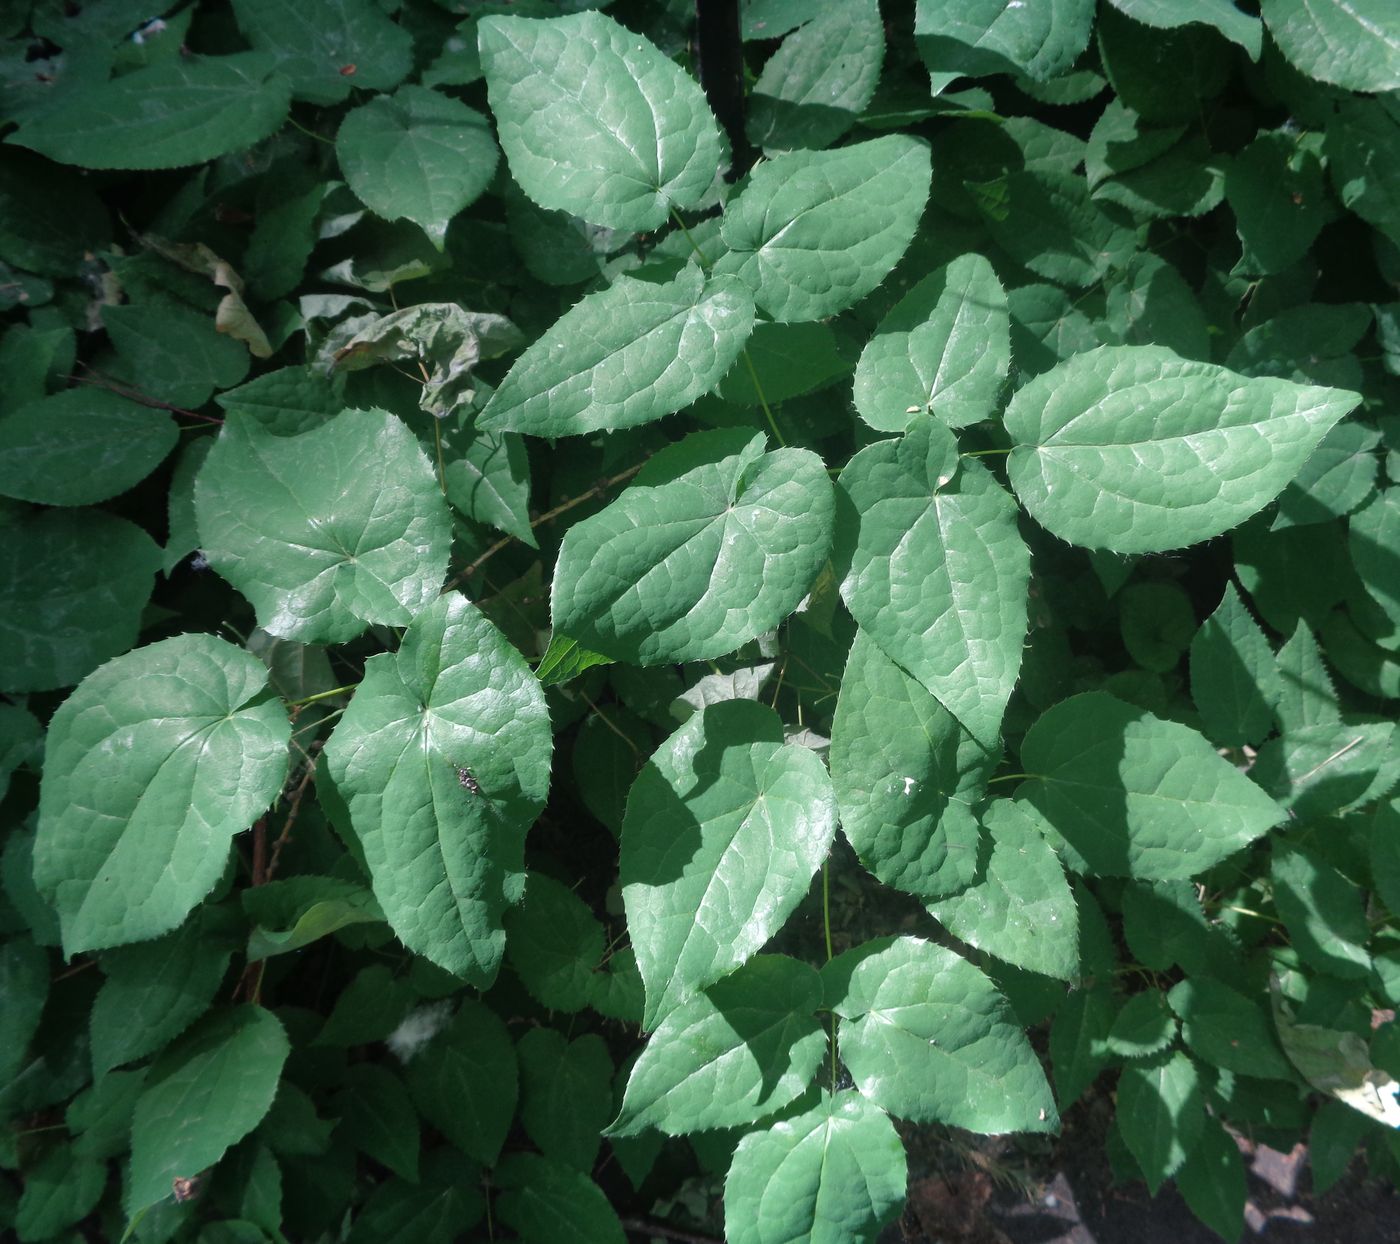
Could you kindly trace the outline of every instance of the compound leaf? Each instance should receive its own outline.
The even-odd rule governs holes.
[[[724,1198],[727,1237],[731,1244],[767,1244],[779,1240],[802,1240],[817,1244],[869,1244],[897,1217],[905,1198],[907,1167],[903,1144],[888,1115],[860,1094],[849,1090],[832,1096],[824,1092],[819,1103],[807,1112],[786,1118],[764,1131],[752,1131],[739,1142],[726,1180]]]
[[[433,469],[413,433],[396,417],[381,410],[346,410],[334,419],[297,436],[274,436],[249,417],[230,415],[198,478],[195,495],[197,520],[204,551],[211,565],[253,603],[261,627],[275,636],[307,642],[345,642],[373,623],[405,626],[437,596],[446,567],[450,538],[450,516]]]
[[[886,316],[863,351],[855,374],[854,398],[857,411],[869,425],[881,431],[902,432],[924,410],[955,429],[989,418],[1010,366],[1010,320],[1005,293],[990,263],[979,254],[959,257],[920,281]]]
[[[671,1011],[651,1036],[630,1074],[618,1119],[608,1128],[611,1136],[629,1136],[651,1126],[672,1135],[749,1124],[788,1105],[807,1089],[827,1050],[827,1037],[814,1013],[821,1006],[821,982],[814,968],[778,954],[757,956],[728,977]]]
[[[55,714],[48,733],[33,874],[40,891],[59,913],[66,954],[153,938],[178,926],[224,872],[232,836],[247,829],[278,795],[287,772],[290,727],[285,710],[268,696],[268,670],[256,657],[212,636],[191,634],[160,641],[110,661],[85,679]]]
[[[124,519],[95,510],[46,511],[1,525],[0,554],[0,689],[13,692],[50,690],[74,684],[104,661],[130,649],[139,634],[141,613],[149,599],[161,559],[160,551],[145,531]]]
[[[197,164],[252,146],[271,135],[288,115],[290,85],[278,73],[275,57],[250,51],[222,57],[185,56],[169,59],[100,83],[86,84],[64,92],[53,105],[28,118],[8,140],[36,151],[56,161],[92,169],[162,169]]]
[[[300,0],[295,6],[284,6],[277,0],[234,0],[233,9],[240,30],[253,48],[274,58],[277,72],[291,84],[293,98],[326,107],[346,101],[352,89],[389,91],[413,69],[412,39],[408,31],[391,21],[384,10],[372,0]]]
[[[715,266],[716,272],[735,274],[752,289],[756,304],[776,321],[820,320],[848,308],[878,286],[908,247],[926,203],[931,176],[930,153],[925,142],[898,134],[823,152],[799,151],[777,156],[755,168],[739,195],[727,204],[720,233],[727,250]]]
[[[719,383],[739,354],[753,327],[753,301],[745,285],[731,277],[708,277],[692,265],[671,281],[660,285],[625,277],[579,301],[520,356],[478,419],[478,426],[552,437],[637,426],[684,408]]]
[[[336,154],[352,192],[385,221],[406,218],[421,226],[439,250],[444,247],[448,225],[457,213],[481,196],[494,177],[499,154],[486,117],[459,101],[424,87],[409,85],[390,96],[380,96],[346,114],[336,137]]]
[[[839,486],[859,518],[842,526],[849,547],[838,549],[838,565],[847,568],[839,591],[857,621],[893,660],[919,680],[989,750],[996,746],[1001,720],[1020,667],[1027,624],[1029,553],[1017,529],[1017,510],[1011,498],[979,462],[958,459],[952,435],[930,417],[924,417],[902,439],[879,442],[856,453],[840,476]]]
[[[882,881],[929,901],[969,885],[976,872],[979,828],[971,806],[980,796],[998,758],[977,744],[951,713],[915,679],[906,674],[864,631],[858,631],[846,664],[832,727],[830,763],[843,832],[867,868]]]
[[[1059,1128],[1054,1101],[1041,1066],[1010,1007],[985,974],[949,949],[912,937],[871,941],[832,960],[823,971],[827,1005],[842,1019],[838,1032],[840,1053],[860,1092],[879,1107],[913,1122],[940,1123],[986,1134],[1014,1131],[1047,1132]]]
[[[1382,92],[1400,89],[1400,12],[1387,0],[1261,0],[1261,16],[1283,55],[1307,76],[1357,92]]]
[[[228,1149],[257,1126],[271,1106],[290,1045],[280,1022],[267,1009],[246,1005],[213,1013],[155,1063],[135,1108],[132,1129],[132,1155],[123,1204],[129,1217],[171,1196],[177,1181],[191,1180],[218,1161]]]
[[[1026,814],[1024,806],[1013,800],[999,799],[989,804],[982,817],[983,830],[990,842],[988,858],[967,890],[929,904],[929,911],[955,935],[968,944],[1026,970],[1066,980],[1077,977],[1080,965],[1077,906],[1058,858],[1038,827],[1038,818]]]
[[[408,948],[483,989],[494,979],[505,945],[502,916],[524,893],[524,834],[542,810],[548,787],[552,741],[545,698],[522,656],[473,604],[455,593],[442,596],[413,620],[397,652],[369,658],[364,679],[325,748],[329,768],[364,853],[375,893],[391,926]]]
[[[103,501],[128,490],[152,471],[176,445],[178,431],[169,416],[99,388],[74,388],[27,404],[0,420],[0,495],[51,505],[74,506]]]
[[[544,20],[492,15],[478,22],[478,40],[491,108],[513,177],[529,197],[544,208],[564,211],[603,227],[641,231],[654,229],[666,221],[672,209],[696,206],[708,194],[725,154],[724,142],[699,86],[656,48],[599,12],[585,12]]]
[[[764,437],[742,428],[694,433],[651,457],[632,485],[601,512],[572,526],[563,540],[553,581],[551,606],[554,630],[609,658],[645,665],[719,657],[773,628],[799,605],[828,556],[834,515],[834,493],[822,461],[812,451],[790,448],[764,453]]]
[[[623,827],[620,871],[628,925],[646,993],[644,1028],[651,1029],[676,1007],[743,964],[769,940],[800,901],[835,834],[835,800],[826,770],[813,751],[784,743],[781,721],[770,708],[745,699],[714,703],[696,713],[658,749],[634,782]]]
[[[1189,878],[1219,862],[1283,821],[1287,813],[1213,749],[1203,736],[1186,726],[1164,720],[1099,690],[1073,696],[1047,710],[1026,733],[1021,752],[1022,766],[1032,777],[1018,791],[1043,815],[1062,840],[1061,854],[1072,868],[1089,874],[1163,881]]]
[[[1127,553],[1160,552],[1207,540],[1243,522],[1283,491],[1330,428],[1360,403],[1359,394],[1271,378],[1247,379],[1215,365],[1183,360],[1163,347],[1103,347],[1075,357],[1028,383],[1012,398],[1004,421],[1015,443],[1007,465],[1012,486],[1030,514],[1056,536],[1079,545]]]

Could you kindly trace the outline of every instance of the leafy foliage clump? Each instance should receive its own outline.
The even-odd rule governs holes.
[[[428,1242],[499,1237],[612,1244],[651,1225],[759,1242],[872,1240],[902,1212],[907,1160],[896,1122],[990,1133],[1052,1133],[1085,1094],[1116,1086],[1110,1152],[1121,1175],[1177,1184],[1196,1214],[1228,1240],[1243,1226],[1244,1172],[1231,1133],[1311,1146],[1317,1187],[1336,1180],[1360,1145],[1377,1172],[1399,1174],[1400,773],[1400,249],[1400,12],[1387,0],[1030,0],[1026,3],[747,0],[727,79],[721,37],[699,85],[685,4],[440,0],[206,0],[174,6],[20,0],[0,7],[0,314],[0,791],[5,813],[0,899],[0,1221],[21,1240]]]

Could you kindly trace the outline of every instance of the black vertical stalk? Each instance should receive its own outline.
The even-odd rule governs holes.
[[[727,133],[733,154],[730,180],[735,180],[748,170],[754,158],[746,137],[743,50],[738,0],[696,0],[697,48],[700,78],[710,106]]]

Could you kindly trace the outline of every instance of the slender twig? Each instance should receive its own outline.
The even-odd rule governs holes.
[[[142,405],[180,415],[218,426],[222,426],[223,420],[213,416],[205,415],[165,402],[115,381],[88,367],[95,379],[71,374],[65,378],[73,382],[102,388]]]
[[[613,487],[631,478],[641,470],[644,463],[638,463],[624,471],[601,481],[592,488],[560,504],[531,521],[530,526],[532,530],[542,526],[578,506],[604,494]],[[450,581],[449,587],[459,584],[475,573],[498,552],[513,542],[517,537],[507,535],[491,546]]]
[[[275,877],[278,867],[281,853],[288,840],[299,813],[303,798],[307,789],[315,780],[315,766],[314,757],[309,757],[309,763],[298,784],[291,796],[287,816],[282,829],[272,848],[271,857],[268,863],[265,878],[269,882]],[[312,743],[310,751],[315,752],[320,746],[319,740]]]
[[[263,884],[266,865],[266,815],[258,819],[252,827],[253,837],[253,849],[251,871],[251,884],[256,887]]]

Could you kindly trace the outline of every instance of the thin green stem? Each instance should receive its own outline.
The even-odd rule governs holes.
[[[672,206],[671,211],[672,218],[680,229],[687,242],[690,244],[702,267],[706,269],[710,268],[710,262],[696,241],[676,209]]]
[[[294,701],[288,702],[288,707],[296,708],[301,707],[356,690],[359,684],[350,684],[335,688]]]
[[[1014,773],[996,777],[990,780],[987,784],[989,786],[1016,780],[1033,780],[1041,776],[1040,775],[1025,773]]]
[[[443,462],[442,447],[439,420],[433,419],[433,426],[440,490],[446,498],[447,492],[445,478],[445,470]]]
[[[992,456],[1007,455],[1013,451],[1010,449],[990,449],[988,450],[963,452],[958,456],[963,457],[971,457]]]
[[[821,871],[822,883],[822,900],[823,922],[826,956],[828,964],[833,959],[834,953],[831,926],[829,867],[828,862],[823,862]],[[837,1090],[838,1073],[837,1028],[837,1017],[833,1011],[830,1018],[830,1037],[829,1046],[831,1054],[830,1074],[831,1078],[831,1090],[834,1095]]]
[[[780,447],[786,447],[787,443],[777,424],[763,391],[762,386],[747,349],[743,347],[741,354],[752,381],[759,400],[760,405],[766,417],[775,439]]]
[[[289,116],[287,120],[293,127],[315,140],[331,146],[335,145],[333,141],[315,132]]]

